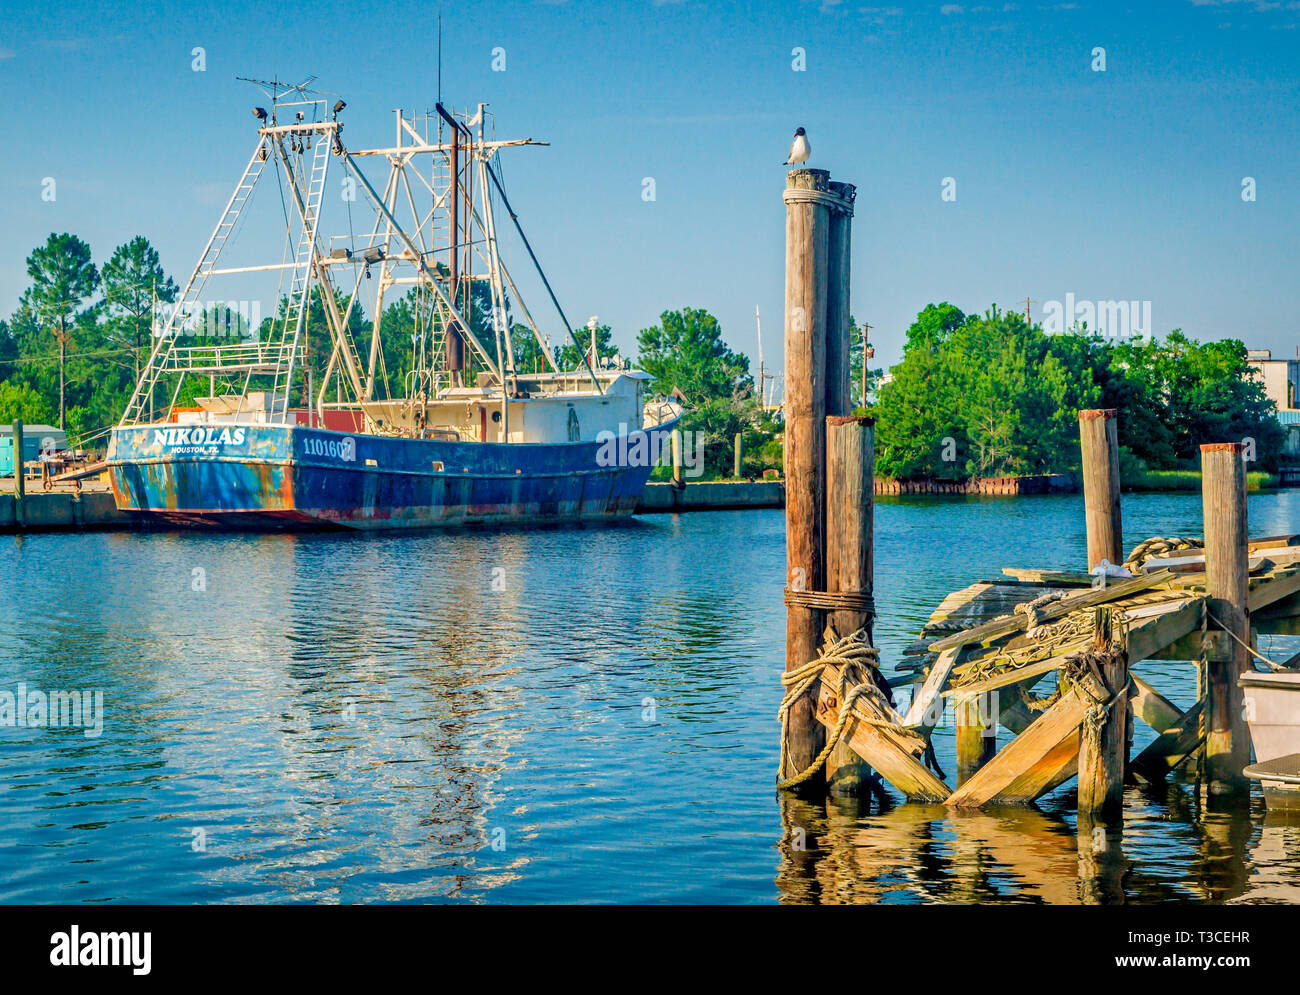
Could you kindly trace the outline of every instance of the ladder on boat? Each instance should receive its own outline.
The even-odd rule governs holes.
[[[188,367],[184,361],[187,350],[178,350],[176,344],[181,326],[193,314],[200,313],[199,298],[257,182],[265,162],[265,141],[260,141],[249,161],[182,294],[154,345],[148,364],[127,405],[121,421],[123,425],[136,424],[144,419],[152,401],[155,386],[165,373]]]
[[[285,363],[277,365],[272,396],[274,405],[278,407],[281,416],[287,419],[290,401],[289,396],[296,364],[297,348],[309,315],[312,284],[320,254],[317,239],[319,213],[328,167],[331,143],[328,138],[320,137],[312,147],[313,158],[305,189],[301,189],[296,172],[293,178],[294,200],[299,212],[301,227],[295,257],[284,336],[290,343]],[[332,292],[332,287],[324,286],[321,293]],[[289,340],[290,327],[293,335]]]

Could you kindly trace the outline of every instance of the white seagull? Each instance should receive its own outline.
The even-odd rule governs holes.
[[[794,133],[794,137],[785,165],[799,164],[807,161],[811,153],[811,147],[806,137],[805,129],[799,126]]]

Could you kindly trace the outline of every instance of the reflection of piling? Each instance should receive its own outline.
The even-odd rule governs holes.
[[[12,456],[15,482],[14,489],[16,526],[22,528],[25,524],[25,508],[24,504],[25,490],[25,468],[23,463],[24,445],[24,427],[21,419],[15,419],[13,423],[12,446]]]
[[[1205,754],[1206,774],[1211,798],[1245,798],[1249,788],[1241,770],[1249,763],[1250,747],[1237,676],[1249,669],[1248,560],[1246,485],[1242,443],[1223,443],[1202,446],[1202,485],[1206,575],[1210,612],[1217,624],[1237,638],[1230,638],[1230,657],[1224,662],[1208,662],[1206,695],[1207,717]]]
[[[1080,436],[1087,539],[1088,569],[1093,569],[1103,558],[1115,566],[1123,562],[1116,409],[1094,409],[1079,411]]]

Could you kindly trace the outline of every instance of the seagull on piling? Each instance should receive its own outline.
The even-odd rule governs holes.
[[[799,126],[794,133],[794,137],[785,165],[801,164],[807,161],[811,152],[811,147],[806,137],[805,129]]]

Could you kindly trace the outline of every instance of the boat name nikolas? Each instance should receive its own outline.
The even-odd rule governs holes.
[[[211,427],[155,429],[153,442],[157,446],[184,446],[243,445],[246,440],[246,427],[220,427]]]

